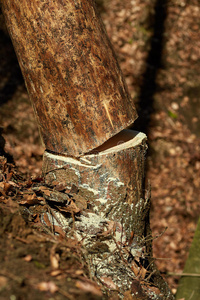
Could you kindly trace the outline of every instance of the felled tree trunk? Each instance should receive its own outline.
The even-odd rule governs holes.
[[[3,0],[3,10],[6,21],[26,84],[38,121],[39,126],[46,148],[57,153],[64,153],[68,155],[79,156],[99,146],[114,135],[133,123],[136,118],[136,111],[127,91],[122,74],[100,18],[92,0],[43,1],[37,0],[32,1],[22,0]]]
[[[172,299],[171,293],[154,266],[151,255],[151,236],[149,224],[149,197],[145,197],[144,178],[146,143],[146,135],[126,129],[137,117],[134,105],[130,98],[120,69],[102,23],[92,0],[59,0],[55,1],[45,0],[2,0],[2,8],[10,34],[36,115],[40,130],[46,149],[44,154],[43,173],[46,184],[53,189],[48,195],[47,199],[54,203],[55,214],[48,222],[55,222],[69,233],[75,235],[83,244],[87,261],[92,273],[107,290],[112,290],[120,296],[129,299],[148,299],[152,294],[158,300],[165,294],[164,299]],[[157,284],[160,288],[154,288],[153,283]],[[56,189],[62,186],[62,191]]]

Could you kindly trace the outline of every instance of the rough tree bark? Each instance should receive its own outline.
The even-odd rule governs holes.
[[[146,148],[146,136],[142,133],[125,130],[137,117],[134,105],[130,98],[120,69],[102,23],[92,0],[32,0],[2,0],[2,6],[7,25],[36,115],[40,130],[46,149],[44,154],[43,173],[47,185],[54,189],[50,196],[62,208],[51,217],[51,222],[56,223],[83,243],[86,258],[90,267],[92,276],[96,277],[106,290],[112,290],[120,296],[129,299],[173,299],[171,292],[160,276],[153,263],[151,248],[151,234],[149,224],[149,216],[150,196],[145,196],[144,179],[144,167]],[[64,192],[54,191],[58,185],[62,185]]]
[[[26,84],[31,99],[38,119],[39,127],[47,149],[56,152],[76,156],[83,154],[99,146],[111,137],[133,123],[136,118],[136,111],[131,101],[120,69],[102,23],[91,0],[46,1],[9,0],[3,1],[3,10],[6,21]]]

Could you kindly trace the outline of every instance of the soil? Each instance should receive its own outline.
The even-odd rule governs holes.
[[[146,181],[151,183],[151,226],[154,239],[153,248],[156,263],[175,295],[177,289],[179,276],[174,275],[182,272],[194,234],[200,211],[199,197],[200,165],[200,125],[199,121],[200,107],[200,49],[199,31],[200,27],[200,6],[197,0],[174,0],[168,1],[144,0],[98,0],[97,3],[109,36],[116,52],[131,95],[138,109],[139,117],[132,128],[145,132],[148,136],[149,150],[147,158]],[[37,218],[37,211],[29,212],[26,204],[37,204],[44,199],[35,196],[31,188],[42,183],[41,172],[44,147],[41,143],[34,115],[13,48],[1,16],[0,23],[0,107],[1,132],[0,139],[0,243],[0,259],[1,263],[0,276],[0,299],[102,299],[102,292],[90,273],[80,245],[73,239],[64,239],[62,233],[57,236],[51,234]],[[118,299],[115,294],[112,299]]]

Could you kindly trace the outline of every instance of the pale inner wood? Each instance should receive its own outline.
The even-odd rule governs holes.
[[[122,150],[136,145],[142,141],[146,136],[145,134],[140,132],[127,129],[125,129],[108,140],[100,146],[98,147],[86,154],[84,155],[94,155],[98,153],[101,155],[106,154],[110,152],[114,152]]]

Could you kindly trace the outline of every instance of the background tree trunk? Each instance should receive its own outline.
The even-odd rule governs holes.
[[[187,260],[184,268],[183,275],[180,280],[179,285],[176,296],[176,300],[183,299],[198,300],[200,297],[200,219],[199,219],[193,241],[189,252],[189,256]]]

